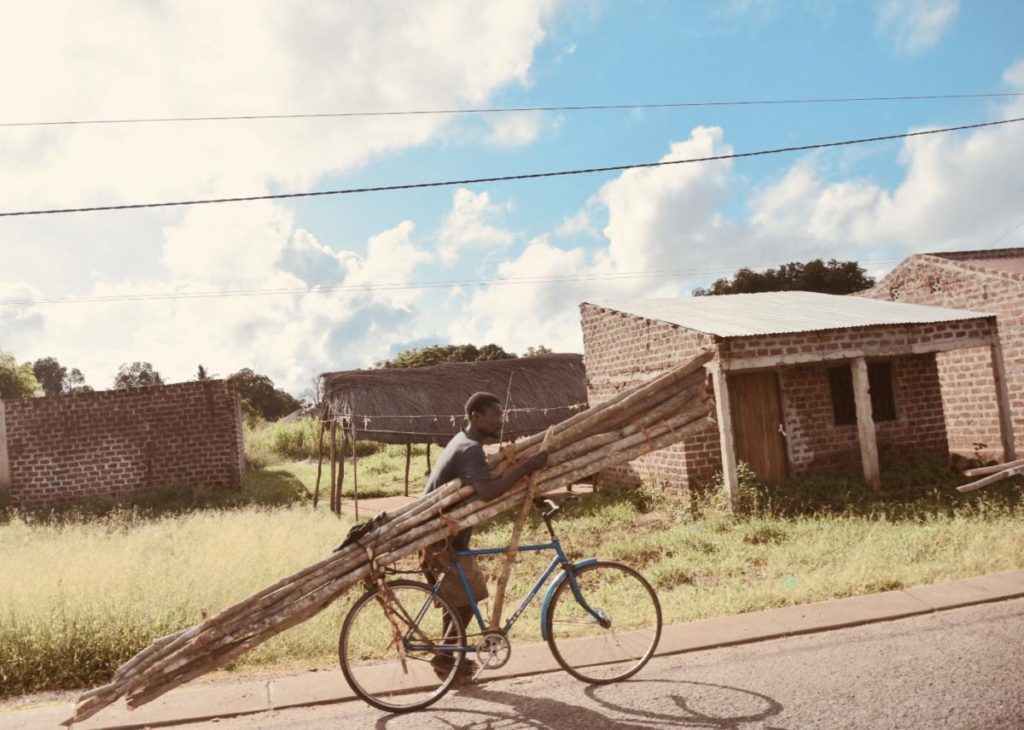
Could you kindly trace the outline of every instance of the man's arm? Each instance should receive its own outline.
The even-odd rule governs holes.
[[[472,483],[478,495],[486,501],[490,501],[500,496],[521,479],[546,465],[548,457],[547,451],[540,451],[507,471],[501,477],[491,477],[486,469],[486,462],[483,457],[482,447],[479,451],[479,459],[482,464],[484,475],[472,479]],[[480,464],[474,464],[472,471],[479,473]]]

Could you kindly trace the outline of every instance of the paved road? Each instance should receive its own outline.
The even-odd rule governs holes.
[[[453,691],[430,710],[412,715],[388,716],[357,702],[275,712],[178,727],[231,729],[284,728],[309,730],[335,727],[397,730],[429,728],[606,728],[621,729],[636,728],[872,728],[1024,728],[1024,600],[1013,600],[868,626],[711,651],[655,659],[637,678],[624,684],[595,688],[586,686],[561,673],[492,682]]]

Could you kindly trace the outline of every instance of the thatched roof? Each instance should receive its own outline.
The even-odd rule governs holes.
[[[468,397],[478,391],[491,391],[504,403],[511,387],[504,436],[510,438],[533,434],[565,419],[585,406],[587,398],[583,356],[575,354],[554,354],[517,359],[444,364],[418,368],[358,370],[323,374],[324,396],[331,417],[341,419],[347,429],[354,425],[357,438],[392,443],[444,443],[464,425],[463,408]]]

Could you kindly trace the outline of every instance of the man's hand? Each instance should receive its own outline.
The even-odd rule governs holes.
[[[546,466],[548,459],[548,452],[542,450],[529,457],[523,464],[526,474],[532,473]]]

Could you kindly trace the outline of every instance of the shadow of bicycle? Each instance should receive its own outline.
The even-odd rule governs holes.
[[[426,713],[383,716],[376,723],[377,730],[398,730],[404,728],[440,727],[467,730],[534,728],[549,730],[568,728],[607,728],[611,730],[632,730],[658,728],[703,728],[728,730],[771,729],[767,721],[780,714],[784,706],[767,695],[736,687],[689,681],[654,680],[633,680],[628,683],[586,687],[584,694],[589,701],[578,704],[534,695],[488,689],[486,685],[465,687],[457,691],[457,698],[506,707],[450,708],[436,706]]]

